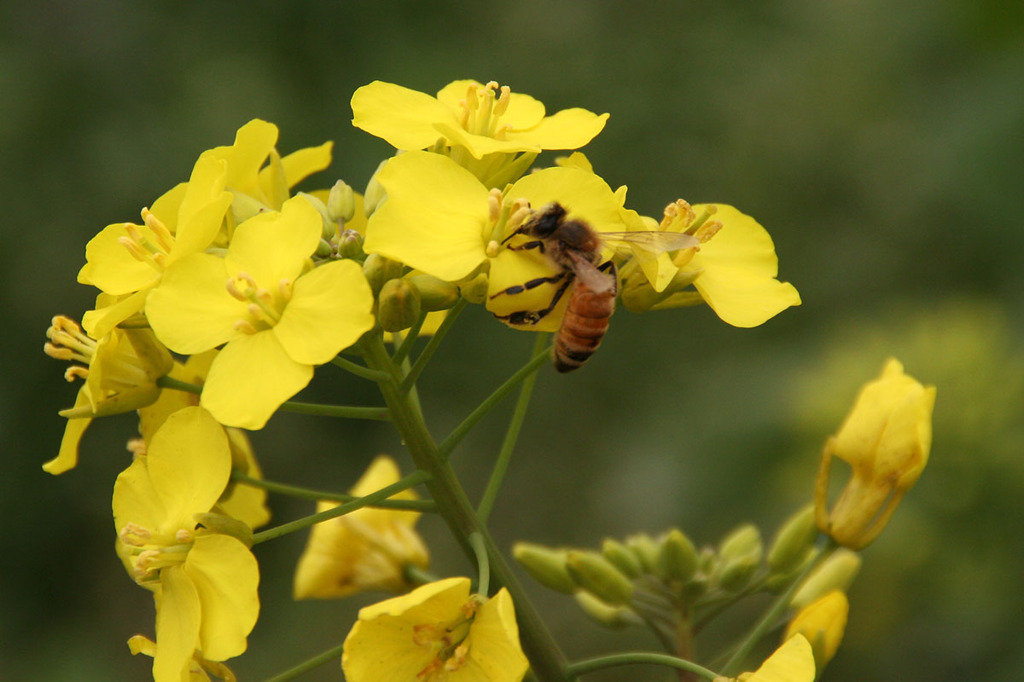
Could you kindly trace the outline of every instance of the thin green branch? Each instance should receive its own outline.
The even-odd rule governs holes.
[[[477,509],[477,513],[482,522],[487,522],[507,470],[523,423],[536,381],[537,373],[533,372],[523,381],[513,414],[500,450],[486,488]],[[535,357],[546,348],[548,334],[538,333],[530,357]]]
[[[390,419],[389,413],[386,407],[347,406],[341,405],[329,405],[291,401],[287,401],[281,405],[281,410],[301,414],[332,417],[386,421]]]
[[[374,504],[402,491],[429,480],[430,475],[422,471],[416,471],[395,483],[368,495],[325,511],[295,520],[255,534],[253,544],[258,544],[308,527],[320,522],[341,516],[360,508]]]
[[[670,655],[652,652],[629,652],[595,657],[572,663],[566,666],[565,671],[566,675],[571,678],[609,668],[640,664],[653,664],[665,666],[687,671],[709,680],[713,680],[718,677],[717,673],[692,662]]]
[[[373,381],[380,381],[383,377],[380,372],[346,359],[340,355],[336,355],[331,361],[334,365],[359,377]]]
[[[411,369],[406,373],[400,387],[403,392],[407,392],[415,383],[445,336],[459,315],[468,303],[464,298],[460,298],[450,310],[423,350],[417,358]]]
[[[343,645],[338,645],[298,665],[271,678],[268,678],[266,682],[285,682],[296,678],[303,674],[312,670],[341,656],[343,652]]]
[[[403,360],[408,356],[419,335],[421,329],[427,315],[427,312],[422,312],[415,323],[401,337],[396,333],[393,338],[397,339],[401,338],[401,342],[398,345],[392,359],[395,364],[402,364]]]
[[[270,481],[251,477],[234,470],[231,476],[234,481],[246,485],[263,489],[270,492],[298,498],[318,501],[323,500],[341,503],[352,502],[363,498],[347,494],[313,489]],[[367,507],[423,512],[436,512],[436,504],[431,500],[395,500],[387,499],[366,505]]]
[[[444,439],[437,448],[443,457],[447,458],[456,445],[471,431],[473,427],[517,386],[521,382],[532,374],[543,364],[550,359],[550,352],[546,349],[536,355],[525,365],[510,377],[489,396]]]
[[[489,560],[486,548],[482,534],[478,532],[474,532],[469,535],[468,541],[476,555],[478,571],[478,576],[477,593],[487,596],[489,588],[490,571]]]
[[[806,578],[815,569],[838,548],[838,544],[828,538],[824,547],[818,554],[777,598],[772,606],[762,617],[722,668],[722,674],[733,678],[739,673],[745,659],[756,645],[777,623],[785,611],[789,608],[792,598]]]

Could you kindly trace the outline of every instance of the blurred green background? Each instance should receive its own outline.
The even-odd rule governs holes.
[[[280,125],[282,153],[333,138],[336,160],[320,186],[340,177],[361,188],[388,147],[350,126],[349,96],[356,87],[379,78],[431,93],[458,78],[493,79],[545,101],[550,112],[574,105],[613,114],[605,131],[585,150],[611,186],[629,185],[629,206],[652,216],[674,198],[731,203],[760,219],[776,240],[782,278],[797,285],[805,304],[752,331],[729,328],[705,308],[615,317],[604,348],[584,370],[566,377],[545,369],[493,525],[497,540],[597,546],[603,536],[681,527],[698,543],[709,543],[748,518],[769,532],[809,497],[821,442],[836,428],[861,383],[876,375],[888,355],[900,357],[909,373],[938,387],[932,462],[884,535],[864,552],[865,565],[854,587],[846,641],[825,676],[830,680],[1018,680],[1024,667],[1024,513],[1024,406],[1024,234],[1019,203],[1024,184],[1024,5],[1017,0],[797,0],[758,2],[435,2],[150,2],[0,2],[0,181],[6,210],[0,226],[0,295],[7,320],[0,350],[0,516],[5,520],[0,558],[0,678],[7,680],[144,680],[150,662],[131,658],[124,640],[153,630],[152,600],[127,578],[114,554],[109,491],[129,459],[123,444],[135,427],[129,417],[101,420],[86,435],[79,468],[56,479],[38,468],[56,453],[64,423],[55,411],[72,404],[76,389],[61,380],[64,367],[42,355],[43,334],[53,313],[81,316],[95,292],[74,282],[88,239],[109,222],[136,220],[140,209],[187,175],[199,151],[231,141],[236,128],[257,115]],[[263,612],[245,655],[232,664],[242,679],[259,679],[340,642],[368,597],[329,603],[290,602],[291,568],[306,538],[298,535],[260,546]],[[268,478],[346,489],[376,453],[402,451],[387,427],[283,415],[253,437]],[[421,383],[428,416],[440,437],[527,357],[532,341],[475,310],[465,314]],[[532,590],[566,652],[574,658],[657,643],[641,630],[613,634],[589,623],[568,597]],[[454,458],[471,491],[480,491],[512,405],[505,405],[459,448]],[[305,396],[352,404],[373,400],[368,388],[327,370]],[[468,572],[439,520],[422,521],[438,574]],[[664,669],[634,668],[587,679],[669,680]],[[274,498],[278,522],[309,512],[307,505]],[[335,661],[304,679],[341,679]]]

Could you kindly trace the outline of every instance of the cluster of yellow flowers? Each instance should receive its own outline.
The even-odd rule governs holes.
[[[521,680],[530,665],[521,648],[516,613],[528,607],[508,584],[488,596],[487,546],[472,543],[481,573],[475,592],[468,577],[424,581],[413,576],[427,567],[427,550],[413,528],[419,513],[411,484],[426,481],[438,509],[454,528],[462,494],[444,474],[409,389],[423,367],[409,368],[411,342],[454,317],[464,304],[481,304],[510,326],[541,332],[559,330],[571,300],[566,287],[596,288],[566,264],[580,257],[538,235],[538,218],[553,205],[594,239],[587,263],[602,272],[627,308],[640,311],[707,303],[724,322],[741,327],[757,326],[801,300],[794,286],[776,279],[778,263],[770,236],[755,220],[730,206],[673,201],[658,220],[626,207],[626,188],[611,189],[580,152],[528,173],[543,150],[576,150],[601,133],[608,116],[574,108],[547,115],[543,103],[495,84],[456,80],[432,96],[378,81],[358,89],[352,99],[353,125],[388,141],[398,152],[379,167],[362,196],[343,182],[311,193],[294,192],[295,185],[331,164],[331,142],[280,156],[275,125],[256,119],[239,128],[234,143],[201,153],[188,178],[141,211],[141,221],[110,224],[90,241],[78,280],[100,290],[95,309],[84,314],[82,324],[57,316],[48,332],[48,354],[74,363],[66,378],[83,380],[57,456],[43,467],[55,475],[76,467],[81,438],[92,418],[137,410],[141,438],[132,441],[133,462],[114,483],[113,510],[118,552],[130,577],[155,596],[155,641],[137,634],[130,650],[152,656],[155,680],[234,678],[222,662],[243,652],[259,612],[259,569],[251,547],[269,536],[253,534],[270,520],[258,465],[243,429],[259,429],[313,379],[315,367],[331,363],[379,384],[387,408],[342,408],[342,415],[392,420],[424,477],[407,484],[390,458],[378,458],[346,498],[319,502],[309,543],[295,573],[296,598],[336,598],[369,589],[408,593],[363,609],[345,644],[342,665],[349,680]],[[877,388],[868,388],[844,428],[828,445],[819,484],[816,524],[840,543],[858,549],[877,535],[927,459],[932,391],[905,376],[898,364],[888,367]],[[820,626],[820,613],[838,611],[831,601],[795,619],[787,642],[749,680],[813,679],[813,656],[826,661],[839,643],[833,626]],[[826,502],[831,457],[851,463],[854,479],[831,512]],[[677,536],[654,551],[663,557],[629,577],[634,581],[681,557]],[[676,235],[672,248],[649,248],[659,234]],[[543,649],[532,627],[524,635],[528,652]],[[629,248],[614,249],[612,235],[634,235]],[[587,571],[568,562],[572,582],[586,581]],[[700,570],[691,544],[692,571],[680,589]],[[382,356],[385,333],[396,351]]]

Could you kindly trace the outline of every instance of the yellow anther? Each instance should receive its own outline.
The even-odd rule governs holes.
[[[234,330],[251,335],[257,333],[257,330],[248,320],[240,319],[235,321],[233,326]]]
[[[489,219],[492,224],[496,223],[500,219],[502,203],[502,196],[500,190],[495,189],[491,189],[488,198]]]
[[[147,207],[142,209],[141,214],[143,221],[153,232],[162,250],[166,252],[170,251],[174,243],[174,238],[170,231],[159,218],[157,218]]]
[[[288,278],[282,278],[278,284],[279,292],[282,299],[286,302],[291,300],[293,293],[293,284]]]
[[[64,377],[67,382],[73,382],[77,380],[85,380],[89,377],[89,372],[88,368],[80,365],[74,365],[65,370]]]

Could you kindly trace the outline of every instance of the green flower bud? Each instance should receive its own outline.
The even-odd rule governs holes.
[[[386,159],[379,164],[368,184],[364,193],[364,212],[367,218],[373,214],[377,207],[386,197],[386,191],[376,178],[378,174],[388,160]]]
[[[337,241],[337,254],[339,258],[363,261],[367,257],[362,248],[363,238],[357,231],[350,229],[343,229],[340,234]]]
[[[304,192],[298,192],[296,196],[302,196],[315,208],[322,218],[322,233],[321,235],[323,240],[331,240],[335,235],[337,231],[337,224],[330,216],[327,205],[321,200],[315,196]]]
[[[327,205],[328,214],[331,220],[342,225],[352,220],[355,213],[355,204],[354,191],[348,184],[339,179],[331,189],[328,196]]]
[[[658,543],[654,541],[651,537],[642,533],[626,537],[626,545],[636,556],[643,568],[643,572],[655,574],[657,570],[657,559],[659,551]]]
[[[772,572],[778,574],[788,574],[804,562],[813,548],[814,542],[817,536],[817,529],[815,523],[813,504],[809,504],[789,517],[777,531],[767,556],[767,563]]]
[[[698,555],[695,546],[683,532],[677,529],[672,529],[662,538],[657,558],[657,572],[664,580],[684,584],[692,578],[696,571],[698,563]]]
[[[634,588],[633,583],[609,561],[599,554],[589,551],[569,550],[566,556],[566,566],[569,574],[577,586],[590,592],[602,600],[613,606],[628,604],[633,594]]]
[[[742,588],[760,565],[763,554],[763,546],[760,533],[756,527],[750,524],[744,524],[725,537],[719,547],[719,564],[718,583],[723,589],[734,591]]]
[[[612,538],[606,538],[602,544],[602,555],[615,566],[625,575],[630,578],[636,578],[643,574],[643,567],[635,554],[622,543]]]
[[[416,290],[420,297],[422,309],[427,312],[432,312],[449,309],[459,300],[459,288],[455,285],[430,275],[423,274],[407,277],[406,281]]]
[[[391,332],[395,332],[407,329],[417,322],[421,313],[421,304],[419,294],[404,278],[389,279],[381,289],[379,296],[378,319],[383,330]]]
[[[402,264],[388,259],[378,254],[369,254],[363,264],[363,272],[371,288],[375,295],[379,294],[385,282],[395,278],[401,277],[403,268]]]
[[[576,586],[569,574],[566,567],[566,558],[567,550],[561,549],[554,549],[531,543],[519,542],[513,546],[513,556],[520,565],[539,583],[553,590],[566,594],[573,594],[576,590]]]
[[[575,593],[574,598],[583,611],[596,622],[610,628],[621,628],[631,624],[643,623],[632,610],[624,606],[613,606],[603,601],[588,591],[580,590]]]
[[[794,608],[802,609],[834,589],[846,592],[858,573],[862,562],[861,558],[856,552],[841,548],[835,552],[808,576],[791,600],[791,604]]]
[[[216,533],[230,536],[236,538],[248,547],[253,545],[253,534],[251,528],[244,522],[229,516],[213,512],[195,514],[194,519],[197,525],[197,529],[202,528]]]

